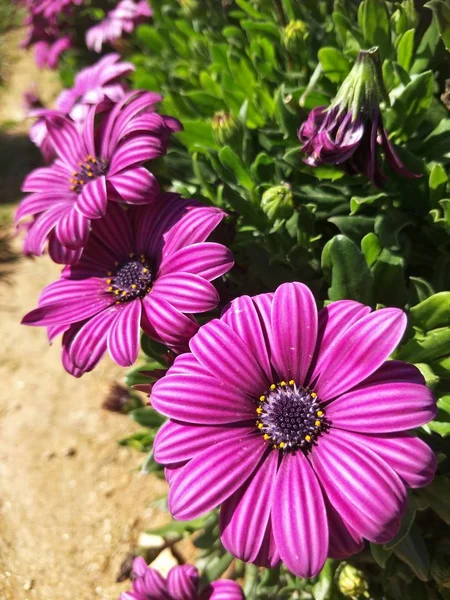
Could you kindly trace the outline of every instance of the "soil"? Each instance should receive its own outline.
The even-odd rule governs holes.
[[[60,362],[60,340],[49,346],[44,329],[20,326],[20,318],[29,310],[35,307],[42,288],[59,276],[59,267],[45,257],[34,260],[21,256],[19,239],[5,239],[5,222],[10,221],[13,210],[12,197],[16,203],[19,198],[18,183],[34,164],[36,154],[24,135],[22,93],[36,81],[38,90],[48,98],[54,96],[58,90],[54,74],[36,71],[31,55],[15,49],[24,32],[16,31],[4,35],[3,46],[8,48],[9,77],[6,87],[0,89],[0,118],[2,137],[0,148],[1,207],[0,242],[0,486],[0,600],[70,600],[116,599],[121,591],[129,588],[129,581],[116,583],[122,561],[135,549],[139,534],[146,529],[161,525],[169,517],[148,504],[165,493],[166,484],[152,475],[142,476],[138,470],[145,456],[132,449],[118,446],[117,441],[140,428],[127,417],[101,409],[101,403],[111,384],[125,373],[106,357],[95,371],[77,380],[65,372]],[[174,560],[169,556],[163,565],[163,569]]]

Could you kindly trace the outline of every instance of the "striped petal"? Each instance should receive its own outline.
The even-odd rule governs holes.
[[[69,168],[75,170],[80,160],[83,160],[88,153],[83,141],[75,126],[68,118],[58,115],[54,115],[46,119],[47,131],[55,150],[59,156]]]
[[[90,220],[78,212],[75,207],[73,207],[66,211],[57,222],[55,232],[58,239],[62,245],[70,249],[75,250],[85,245],[89,236],[90,226]]]
[[[83,185],[81,193],[78,197],[76,205],[76,208],[81,215],[88,219],[97,219],[102,217],[106,214],[107,200],[106,180],[105,176],[100,176],[98,178]]]
[[[154,175],[142,166],[137,168],[129,169],[117,174],[108,176],[108,187],[112,188],[113,196],[118,199],[128,204],[148,204],[156,199],[159,192],[159,185]]]
[[[173,348],[188,350],[188,342],[198,330],[198,323],[191,317],[183,313],[162,298],[155,299],[151,293],[143,298],[143,302],[142,328],[149,336]]]
[[[121,366],[131,366],[136,361],[139,350],[139,344],[140,324],[142,308],[141,300],[137,299],[124,304],[118,313],[110,329],[108,337],[108,349],[114,361]]]
[[[193,600],[198,597],[197,590],[199,583],[199,575],[197,569],[191,565],[186,564],[173,567],[171,568],[167,576],[167,589],[172,598],[176,598],[178,600]]]
[[[192,244],[177,251],[165,259],[161,264],[159,272],[161,276],[181,272],[189,273],[198,275],[209,281],[213,280],[227,272],[231,269],[234,263],[233,255],[230,250],[221,244],[209,242]]]
[[[163,276],[158,278],[153,286],[151,293],[155,302],[164,299],[180,311],[190,313],[206,312],[215,309],[219,301],[219,296],[217,291],[212,284],[207,281],[200,276],[188,273],[178,273]]]

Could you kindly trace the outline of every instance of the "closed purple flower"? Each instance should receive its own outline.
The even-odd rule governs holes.
[[[140,327],[152,338],[165,344],[177,352],[186,351],[188,340],[197,332],[198,324],[191,314],[213,310],[219,302],[218,292],[210,282],[228,271],[233,265],[232,253],[223,245],[205,241],[226,214],[220,209],[202,206],[195,201],[182,199],[178,194],[161,194],[154,204],[141,207],[131,207],[127,210],[116,204],[111,204],[105,217],[93,223],[91,236],[79,262],[64,269],[61,279],[46,288],[40,298],[39,307],[26,315],[23,320],[24,324],[49,327],[50,340],[63,330],[63,364],[71,374],[78,376],[93,369],[107,350],[120,366],[129,366],[135,362],[139,348],[139,331]]]
[[[143,558],[137,556],[133,563],[133,571],[135,578],[132,585],[134,590],[120,594],[119,600],[244,600],[244,593],[237,582],[224,579],[215,581],[208,585],[200,593],[200,579],[197,569],[191,565],[181,565],[173,567],[169,572],[166,579],[156,570],[147,566]]]
[[[148,21],[153,14],[151,8],[146,0],[139,0],[136,2],[133,0],[121,0],[115,9],[109,12],[105,18],[99,23],[89,29],[86,33],[86,43],[87,47],[96,52],[101,52],[103,44],[107,43],[111,44],[122,37],[124,33],[130,33],[140,24]]]
[[[335,301],[317,313],[314,297],[304,284],[285,283],[275,293],[240,297],[232,302],[221,318],[202,326],[190,342],[191,352],[178,356],[165,377],[155,383],[151,393],[151,406],[170,418],[157,435],[154,447],[156,461],[166,466],[166,476],[170,484],[169,508],[176,519],[193,519],[220,505],[221,540],[228,551],[243,560],[272,568],[282,561],[297,576],[308,577],[318,574],[327,557],[344,558],[361,550],[364,538],[381,544],[395,537],[406,507],[406,489],[425,486],[432,480],[436,466],[434,454],[426,444],[407,432],[431,420],[436,412],[435,401],[418,370],[407,362],[386,361],[402,337],[407,320],[401,309],[387,308],[371,312],[370,308],[353,301]]]
[[[313,167],[327,164],[340,165],[350,174],[365,174],[374,185],[381,187],[386,179],[379,165],[378,148],[381,147],[391,168],[403,177],[421,177],[407,170],[399,159],[385,129],[379,105],[380,96],[384,87],[378,66],[379,56],[376,48],[368,51],[361,51],[352,70],[342,85],[335,99],[329,108],[321,106],[312,110],[306,122],[302,124],[298,132],[299,141],[303,144],[302,150],[306,155],[305,163]]]
[[[27,245],[33,254],[42,255],[47,239],[49,243],[49,253],[55,262],[66,264],[77,260],[79,253],[88,239],[91,220],[100,218],[105,214],[108,201],[117,201],[132,204],[148,204],[158,196],[159,187],[155,177],[142,166],[144,162],[161,156],[166,152],[169,135],[182,127],[177,120],[154,113],[154,108],[161,98],[158,94],[140,91],[127,93],[102,120],[98,128],[95,122],[97,107],[92,107],[80,133],[72,120],[54,113],[46,118],[48,134],[57,157],[51,166],[36,169],[28,175],[22,187],[23,191],[31,193],[21,202],[16,213],[16,223],[27,217],[36,217],[28,232]]]

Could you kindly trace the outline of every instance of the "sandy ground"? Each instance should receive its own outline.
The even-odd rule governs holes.
[[[60,342],[49,347],[44,330],[19,325],[22,315],[35,306],[41,289],[58,276],[59,268],[45,257],[35,260],[21,258],[18,240],[14,240],[7,262],[0,262],[0,492],[0,600],[116,599],[121,591],[129,587],[129,582],[115,583],[121,564],[128,553],[134,549],[141,531],[161,524],[167,517],[149,506],[150,501],[165,493],[165,483],[151,476],[143,476],[138,471],[144,455],[117,445],[117,440],[139,429],[129,418],[102,410],[101,403],[111,383],[120,379],[124,372],[106,358],[96,371],[78,380],[65,373],[60,362]],[[8,219],[12,211],[5,203],[9,201],[8,189],[34,159],[30,158],[32,151],[23,137],[17,145],[23,125],[11,127],[11,121],[21,121],[21,93],[38,79],[38,90],[49,96],[55,93],[54,77],[50,74],[39,75],[28,54],[13,54],[7,90],[0,90],[0,122],[9,122],[6,140],[2,139],[1,200],[2,220]],[[14,49],[22,34],[14,31],[2,41]],[[9,155],[9,148],[18,150],[20,156]]]

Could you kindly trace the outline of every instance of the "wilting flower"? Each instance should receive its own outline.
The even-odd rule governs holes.
[[[401,339],[407,322],[403,311],[392,307],[370,312],[370,308],[353,301],[334,301],[318,313],[310,289],[299,283],[285,283],[272,294],[236,298],[220,318],[203,325],[190,342],[191,353],[179,355],[165,377],[153,384],[151,406],[170,418],[157,435],[154,447],[156,461],[166,466],[166,476],[170,485],[169,508],[176,519],[194,519],[221,504],[220,523],[222,542],[227,550],[244,561],[272,567],[282,561],[297,576],[308,577],[320,572],[326,557],[343,558],[361,550],[364,538],[380,544],[395,537],[406,506],[406,487],[422,487],[432,480],[435,469],[435,455],[425,443],[406,432],[431,420],[436,412],[435,401],[418,370],[408,363],[386,360]]]
[[[76,265],[65,268],[60,280],[49,285],[42,294],[38,307],[23,318],[24,324],[51,327],[49,334],[51,338],[65,330],[63,338],[63,364],[68,371],[77,376],[93,369],[107,349],[115,361],[122,366],[130,366],[136,359],[139,348],[139,326],[150,337],[167,345],[178,352],[186,349],[188,341],[199,327],[192,314],[213,310],[219,302],[218,292],[210,282],[228,271],[233,265],[232,253],[223,245],[205,241],[226,214],[220,209],[202,206],[195,201],[182,199],[176,194],[161,194],[157,201],[150,205],[125,209],[116,204],[111,204],[105,217],[93,223],[92,233],[80,261]]]
[[[381,186],[386,179],[381,170],[379,162],[377,145],[381,147],[391,168],[403,177],[421,177],[407,170],[398,157],[385,129],[379,105],[381,95],[388,101],[381,73],[378,50],[374,48],[366,51],[361,50],[350,73],[343,83],[336,97],[329,107],[318,107],[312,110],[307,120],[299,129],[298,136],[303,145],[302,150],[307,156],[304,162],[313,167],[327,164],[340,165],[350,174],[364,173],[374,185]]]
[[[158,94],[138,91],[129,93],[104,116],[99,129],[95,127],[96,107],[92,107],[80,133],[70,119],[54,114],[46,118],[46,126],[57,158],[50,167],[39,168],[31,172],[25,180],[22,190],[31,194],[22,201],[16,213],[16,222],[31,216],[36,217],[28,232],[26,245],[35,256],[42,254],[47,239],[49,243],[49,253],[55,262],[66,264],[77,260],[80,251],[87,241],[91,220],[100,218],[105,214],[108,201],[118,201],[130,204],[147,204],[157,197],[159,189],[156,179],[142,164],[147,161],[161,156],[166,152],[169,136],[172,132],[181,128],[179,121],[154,113],[155,106],[162,99]]]
[[[139,0],[136,2],[133,0],[121,0],[115,9],[109,12],[104,20],[89,29],[86,33],[86,43],[87,47],[96,52],[101,52],[103,44],[107,43],[111,43],[121,38],[124,33],[131,33],[138,25],[147,21],[153,14],[151,8],[146,0]]]
[[[197,569],[191,565],[177,565],[170,570],[165,580],[157,570],[147,566],[143,558],[135,557],[133,564],[133,572],[135,577],[132,591],[122,593],[119,600],[244,600],[244,595],[238,583],[234,581],[225,579],[215,581],[207,585],[204,590],[200,592],[200,579]]]

